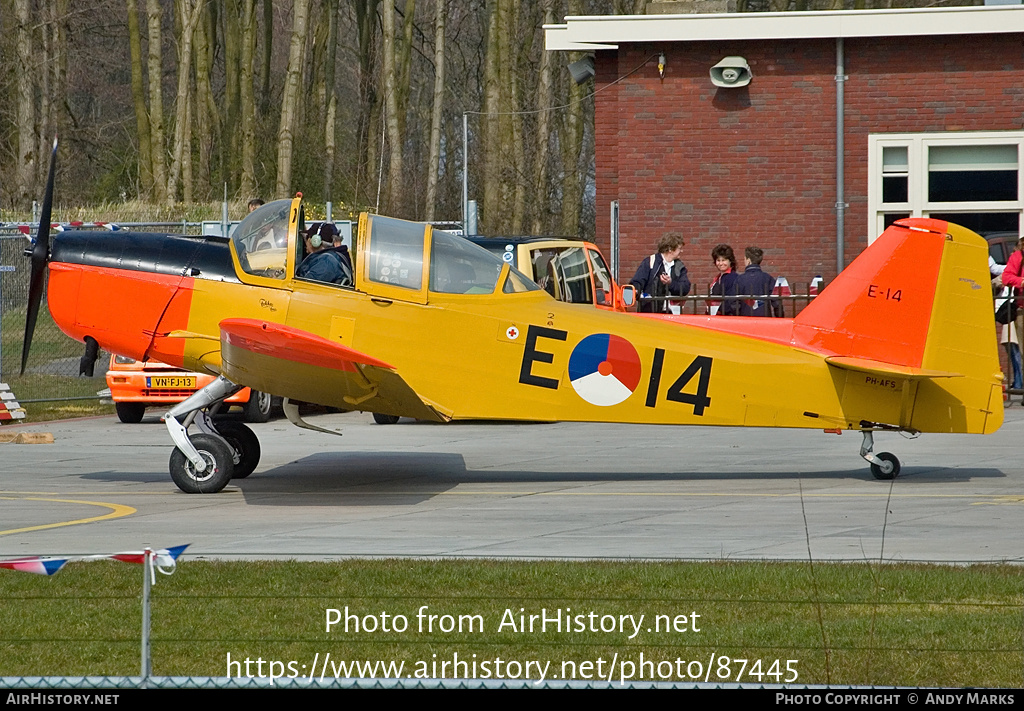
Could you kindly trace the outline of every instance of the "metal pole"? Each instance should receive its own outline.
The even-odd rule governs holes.
[[[154,557],[153,551],[149,548],[144,548],[144,563],[143,568],[144,578],[142,606],[143,611],[142,620],[141,670],[144,685],[151,673],[150,634],[150,597],[152,568]]]
[[[228,190],[227,181],[224,184],[224,195],[222,205],[222,237],[229,237],[229,225],[228,202]]]
[[[837,274],[842,272],[845,267],[845,194],[844,181],[845,135],[844,112],[844,85],[845,79],[844,41],[841,37],[836,39],[836,134],[836,234],[837,256]]]
[[[468,215],[468,112],[463,112],[463,158],[462,191],[462,212],[463,234],[466,234]]]
[[[16,268],[13,266],[0,266],[0,324],[2,324],[3,304],[2,291],[3,273],[14,272]],[[0,348],[0,380],[2,380],[2,348]],[[0,325],[0,340],[2,340],[2,325]]]
[[[619,249],[619,201],[615,200],[610,202],[610,253],[612,274],[617,282],[620,280]]]

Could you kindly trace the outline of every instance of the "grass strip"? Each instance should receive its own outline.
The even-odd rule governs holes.
[[[1024,569],[1009,564],[960,567],[916,565],[816,564],[817,597],[806,564],[741,562],[573,562],[366,560],[320,563],[274,562],[206,562],[185,560],[172,577],[159,576],[153,595],[153,667],[155,675],[227,675],[227,659],[251,662],[249,673],[269,675],[271,661],[281,661],[278,674],[308,676],[317,658],[317,677],[329,652],[334,663],[359,660],[404,663],[403,675],[454,676],[483,676],[488,661],[489,676],[524,676],[526,661],[549,662],[548,677],[565,674],[662,679],[688,679],[774,683],[788,680],[787,661],[793,660],[800,684],[1021,687]],[[0,675],[125,675],[139,673],[141,568],[116,563],[71,565],[52,579],[0,570],[0,645]],[[327,609],[339,610],[339,622],[326,630]],[[645,615],[637,634],[629,616]],[[328,663],[327,677],[343,670]],[[829,673],[822,639],[828,639]]]

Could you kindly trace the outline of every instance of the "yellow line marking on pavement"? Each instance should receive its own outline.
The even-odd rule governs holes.
[[[9,496],[0,496],[0,500],[16,500],[39,501],[97,506],[109,508],[111,512],[103,515],[86,518],[27,527],[16,529],[0,530],[0,536],[69,526],[119,518],[130,515],[136,512],[135,508],[119,504],[80,500],[49,498],[30,496],[13,497]]]
[[[995,496],[993,501],[982,501],[976,502],[971,505],[992,505],[1015,504],[1019,504],[1024,503],[1024,496],[1016,495],[1005,495],[1001,496]]]

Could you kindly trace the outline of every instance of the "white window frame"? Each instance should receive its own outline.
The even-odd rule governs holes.
[[[1019,224],[1024,230],[1024,131],[992,131],[988,132],[955,132],[900,134],[870,134],[868,138],[868,243],[873,242],[884,230],[885,214],[909,212],[911,217],[928,217],[931,213],[964,212],[976,213],[989,212],[1016,212],[1021,216]],[[937,146],[973,146],[978,145],[1017,145],[1018,194],[1016,200],[983,202],[928,202],[928,188],[929,148]],[[908,154],[908,203],[882,204],[883,169],[882,154],[885,147],[906,147]]]

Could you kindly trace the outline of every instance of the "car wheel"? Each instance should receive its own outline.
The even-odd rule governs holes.
[[[386,425],[390,425],[398,423],[400,416],[389,415],[378,413],[373,413],[374,420],[377,424]]]
[[[254,423],[260,423],[267,422],[270,418],[272,406],[272,395],[255,390],[251,390],[249,400],[244,407],[244,417],[247,422]]]
[[[146,406],[144,403],[132,402],[119,402],[115,404],[116,413],[121,422],[126,423],[133,424],[141,422],[145,414]]]
[[[206,467],[202,472],[198,472],[195,466],[182,451],[176,448],[172,452],[169,463],[169,469],[173,482],[185,493],[216,493],[223,489],[232,478],[233,470],[233,453],[225,441],[216,436],[199,433],[188,438],[206,463]]]
[[[261,455],[260,443],[255,433],[243,423],[228,420],[216,423],[216,428],[219,434],[223,437],[239,456],[239,461],[234,464],[232,479],[241,479],[250,475],[258,465]]]

